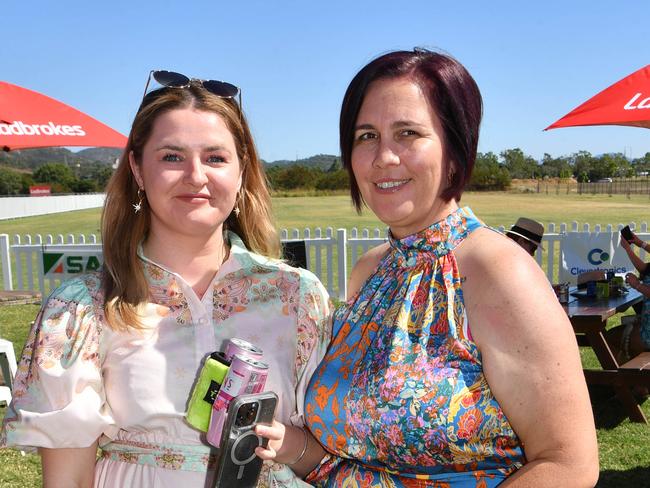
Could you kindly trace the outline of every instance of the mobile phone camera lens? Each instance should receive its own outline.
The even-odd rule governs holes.
[[[254,403],[249,403],[244,405],[238,410],[236,422],[237,426],[247,426],[252,425],[255,421],[257,417],[257,413],[260,405],[256,402]]]
[[[247,413],[247,416],[246,421],[247,421],[246,425],[249,425],[255,422],[257,415],[257,414],[259,407],[259,403],[255,402],[257,403],[250,404],[250,407]]]

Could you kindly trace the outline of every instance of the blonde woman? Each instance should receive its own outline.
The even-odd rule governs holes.
[[[178,73],[154,70],[151,75],[163,86],[146,94],[137,113],[119,166],[109,185],[102,220],[104,269],[66,282],[49,297],[36,320],[24,350],[15,384],[14,400],[5,417],[0,446],[37,446],[42,457],[44,486],[51,487],[194,487],[211,486],[215,452],[184,419],[187,402],[204,355],[223,348],[226,340],[236,336],[261,346],[270,369],[266,387],[280,396],[275,418],[287,425],[288,446],[303,439],[303,401],[307,382],[323,355],[329,339],[327,324],[329,309],[327,293],[312,274],[278,262],[279,241],[271,220],[270,195],[248,126],[236,99],[240,89],[220,81],[190,79]],[[259,486],[297,483],[293,473],[286,465],[266,463]]]

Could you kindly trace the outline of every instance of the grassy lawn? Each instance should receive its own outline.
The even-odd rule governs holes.
[[[466,193],[461,204],[471,206],[477,215],[490,225],[508,227],[520,216],[525,215],[547,224],[577,221],[581,224],[611,224],[634,222],[638,225],[648,220],[648,196],[632,196],[631,200],[623,196],[558,194],[551,192],[536,194],[490,193]],[[601,469],[600,487],[633,487],[650,486],[650,426],[635,424],[624,418],[623,410],[610,389],[592,388],[592,401],[598,429]],[[360,217],[354,211],[347,196],[338,195],[327,197],[276,197],[273,201],[278,228],[346,228],[385,227],[366,210]],[[98,234],[100,209],[5,221],[0,221],[0,233],[17,234]],[[0,453],[0,487],[25,487],[40,486],[40,465],[36,455],[21,456],[19,452],[3,449]],[[29,325],[37,313],[36,305],[0,306],[0,336],[13,342],[18,357],[27,336]],[[588,367],[597,367],[597,361],[590,350],[581,350],[583,364]],[[650,401],[646,400],[642,407],[646,416],[650,419]],[[5,408],[0,408],[0,419],[4,416]]]
[[[629,199],[623,195],[584,195],[560,193],[484,193],[468,192],[463,197],[461,204],[470,206],[479,217],[491,226],[508,228],[520,216],[528,216],[545,224],[547,228],[549,223],[559,224],[577,222],[581,225],[588,222],[591,226],[634,222],[638,225],[647,220],[647,210],[650,200],[647,196],[635,195]],[[367,209],[359,216],[354,210],[347,195],[275,197],[273,203],[277,228],[298,229],[301,236],[304,228],[310,228],[313,236],[315,228],[345,228],[349,231],[353,228],[361,229],[365,228],[385,230],[385,226]],[[100,209],[86,210],[13,220],[0,221],[0,234],[5,233],[10,235],[21,234],[61,235],[99,234]],[[335,267],[331,283],[325,283],[327,288],[334,293],[337,289],[338,271]],[[318,274],[324,282],[328,281],[326,277],[323,254],[323,266]],[[542,253],[542,268],[547,269],[547,253]],[[353,265],[350,252],[348,258],[348,273]],[[333,260],[337,260],[337,253],[335,249]],[[555,264],[555,276],[559,273]],[[14,287],[17,278],[14,272]],[[312,250],[312,264],[315,256]],[[51,291],[46,287],[45,294]]]
[[[622,195],[588,195],[543,193],[535,194],[503,193],[499,192],[487,193],[468,192],[464,194],[461,204],[471,206],[475,213],[489,225],[509,227],[520,216],[526,216],[546,224],[576,222],[602,225],[632,222],[639,224],[648,220],[648,207],[650,203],[648,196],[634,195],[629,199]],[[346,195],[317,197],[274,197],[273,202],[277,228],[299,229],[320,227],[345,228],[382,228],[386,227],[369,211],[365,209],[361,216],[357,215]],[[100,208],[49,215],[0,221],[0,234],[64,234],[99,234]]]

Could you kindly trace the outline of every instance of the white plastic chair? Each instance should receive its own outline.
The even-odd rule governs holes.
[[[0,338],[0,367],[4,380],[6,386],[0,386],[0,404],[3,403],[8,404],[11,402],[13,381],[17,369],[17,365],[12,342]]]

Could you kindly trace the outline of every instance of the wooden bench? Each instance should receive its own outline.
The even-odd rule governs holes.
[[[626,369],[642,371],[647,371],[648,374],[650,374],[650,352],[643,352],[638,355],[627,362],[620,366],[620,369]]]

